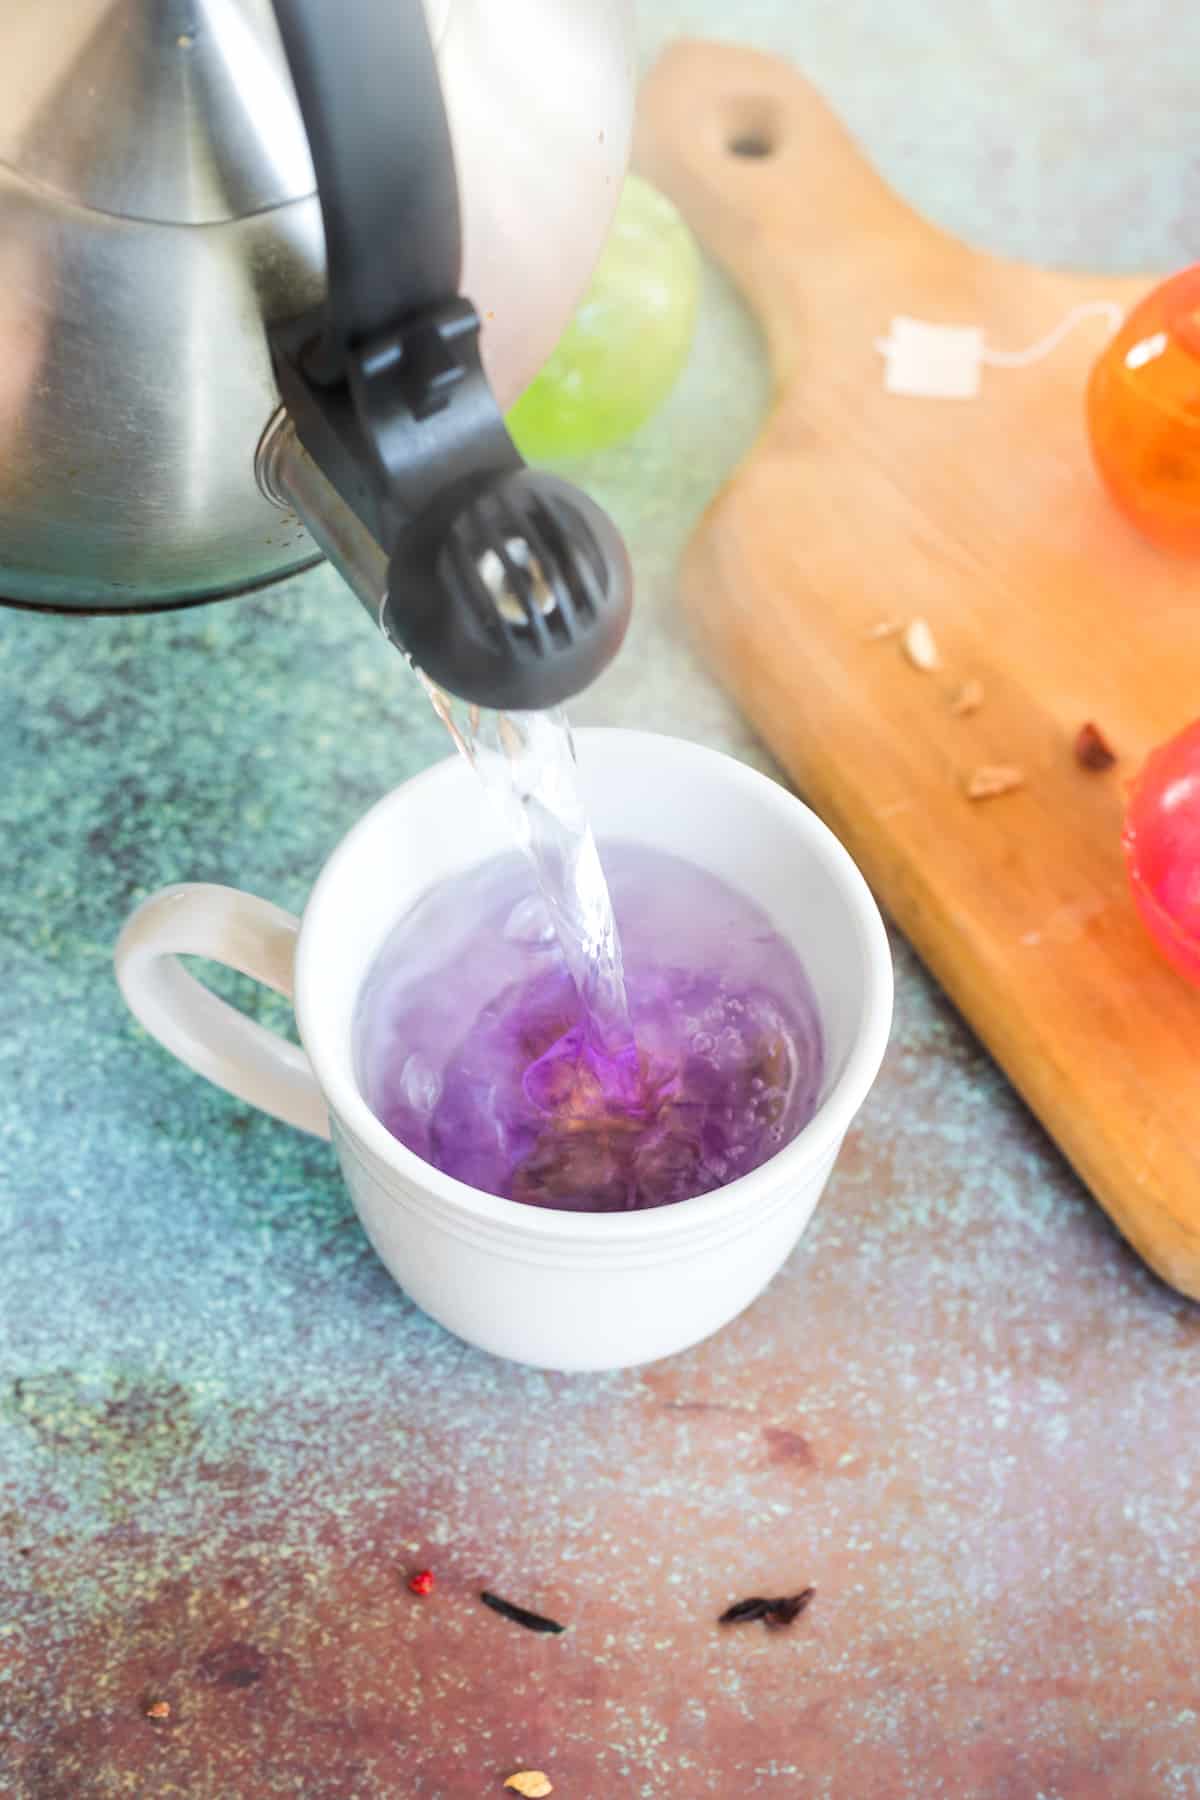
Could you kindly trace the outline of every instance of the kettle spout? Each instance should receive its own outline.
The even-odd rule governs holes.
[[[333,564],[378,627],[384,630],[383,611],[388,589],[388,560],[381,546],[353,508],[348,505],[299,440],[295,425],[283,405],[271,417],[259,443],[255,460],[255,473],[260,490],[271,503],[296,515],[326,558]]]
[[[523,467],[452,484],[395,541],[391,556],[306,449],[286,408],[280,406],[262,436],[255,461],[258,484],[270,502],[293,511],[389,640],[434,684],[469,703],[499,710],[540,710],[559,705],[587,687],[614,656],[623,639],[631,611],[632,581],[624,542],[604,512],[567,481]]]

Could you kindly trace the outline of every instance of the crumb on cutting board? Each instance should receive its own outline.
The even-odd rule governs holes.
[[[914,618],[906,628],[903,637],[903,649],[911,664],[923,673],[938,669],[942,664],[929,623],[924,618]]]
[[[1026,779],[1023,770],[1014,765],[983,765],[974,769],[967,778],[965,788],[967,798],[975,802],[1003,795],[1023,787]]]
[[[1080,766],[1090,771],[1101,772],[1111,768],[1117,761],[1117,755],[1094,722],[1088,721],[1079,728],[1074,741],[1074,755]]]

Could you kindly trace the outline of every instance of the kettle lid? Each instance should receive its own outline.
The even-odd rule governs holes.
[[[308,143],[270,0],[56,0],[4,0],[0,22],[0,161],[66,200],[93,210],[135,220],[194,225],[224,222],[305,197],[316,187]]]

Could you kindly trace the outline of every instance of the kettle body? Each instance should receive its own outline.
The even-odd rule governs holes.
[[[111,611],[165,607],[251,590],[303,568],[319,554],[306,530],[258,489],[255,453],[279,400],[264,327],[319,307],[325,288],[324,236],[308,145],[269,0],[6,0],[0,18],[0,600],[54,610]],[[632,123],[631,17],[626,0],[425,0],[457,168],[462,217],[463,287],[480,314],[482,362],[499,403],[509,405],[549,354],[587,283],[618,198]]]

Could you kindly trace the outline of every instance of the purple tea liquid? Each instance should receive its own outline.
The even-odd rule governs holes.
[[[572,1211],[615,1211],[663,1205],[719,1188],[764,1163],[808,1121],[817,1105],[824,1061],[817,1010],[800,960],[758,906],[718,878],[666,852],[614,841],[601,854],[623,959],[622,1008],[597,1018],[595,983],[588,1004],[568,967],[550,907],[526,858],[514,853],[493,860],[429,893],[399,922],[377,959],[360,999],[357,1026],[358,1072],[368,1104],[392,1133],[427,1162],[478,1189],[529,1204]]]

